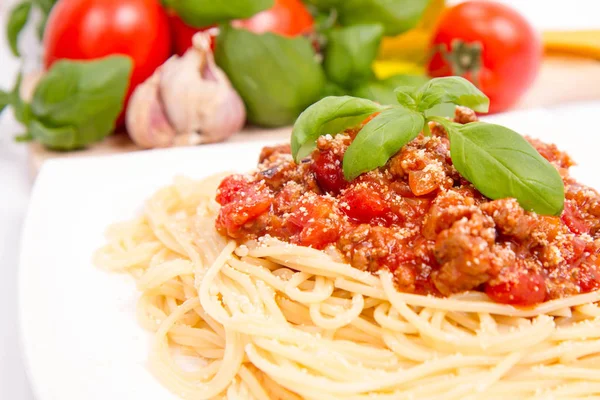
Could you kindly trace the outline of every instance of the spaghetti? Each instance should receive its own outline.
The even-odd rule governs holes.
[[[213,198],[222,175],[198,182],[178,177],[173,185],[162,189],[147,202],[144,215],[132,221],[111,226],[107,234],[108,244],[96,253],[96,263],[106,269],[133,274],[141,295],[137,314],[142,326],[156,333],[149,365],[156,377],[176,394],[189,399],[371,399],[578,398],[600,394],[600,291],[547,301],[527,309],[491,301],[483,292],[467,292],[445,298],[398,292],[390,273],[384,270],[376,274],[359,270],[323,251],[285,243],[267,236],[241,246],[214,230],[219,207]]]

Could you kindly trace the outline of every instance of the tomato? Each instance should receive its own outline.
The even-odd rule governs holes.
[[[181,56],[192,46],[192,38],[196,33],[211,30],[209,34],[211,38],[211,49],[214,51],[216,33],[216,26],[211,26],[204,28],[195,28],[188,25],[177,15],[173,13],[169,15],[169,19],[174,49],[175,53]]]
[[[238,199],[243,191],[250,186],[250,184],[243,175],[230,175],[225,178],[220,184],[217,190],[216,201],[221,205],[225,205],[230,203]]]
[[[305,34],[312,32],[314,22],[311,15],[300,0],[275,0],[274,6],[247,19],[233,21],[232,25],[239,28],[243,28],[256,33],[272,32],[283,36],[292,37]],[[192,38],[195,33],[207,30],[212,27],[195,28],[185,24],[178,16],[171,16],[171,26],[174,42],[174,47],[177,54],[183,54],[192,44]],[[214,51],[214,38],[211,43]]]
[[[314,161],[311,165],[311,170],[315,175],[317,181],[321,189],[327,192],[336,194],[347,185],[347,183],[343,175],[342,166],[342,158],[331,151],[321,151],[314,157]]]
[[[216,228],[232,237],[237,237],[241,228],[247,223],[254,220],[271,208],[272,199],[267,188],[256,183],[246,186],[243,192],[243,196],[230,193],[230,195],[236,200],[223,205],[216,222]]]
[[[258,33],[273,32],[284,36],[291,37],[309,33],[312,31],[314,21],[311,15],[303,4],[301,0],[275,0],[274,6],[267,10],[258,13],[250,18],[243,20],[234,21],[233,26],[244,28],[253,32]]]
[[[171,47],[169,27],[167,15],[158,0],[59,0],[53,8],[46,25],[43,42],[45,51],[44,62],[46,68],[61,59],[87,60],[100,58],[108,55],[119,54],[130,56],[134,64],[128,92],[128,98],[136,86],[152,75],[156,68],[165,62],[171,54]]]
[[[428,73],[434,77],[457,75],[463,76],[478,86],[490,99],[490,113],[504,110],[515,104],[533,82],[540,67],[543,50],[540,37],[529,23],[519,14],[507,6],[493,2],[469,1],[450,8],[441,17],[431,45],[434,54],[428,65]]]
[[[350,217],[360,222],[367,223],[376,218],[384,216],[389,210],[389,207],[381,196],[371,188],[359,185],[357,185],[347,190],[341,198],[341,203],[343,212]]]
[[[561,220],[565,223],[571,232],[578,234],[589,233],[590,227],[586,221],[577,207],[570,201],[566,201],[564,206],[564,210],[561,216]]]
[[[546,297],[546,286],[544,278],[540,273],[526,270],[523,265],[517,265],[510,267],[504,267],[511,270],[509,272],[503,271],[507,280],[494,284],[488,283],[485,288],[485,293],[496,302],[506,304],[510,304],[524,306],[531,306],[543,302]]]

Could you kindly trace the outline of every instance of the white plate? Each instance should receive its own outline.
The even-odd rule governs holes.
[[[133,282],[128,276],[108,273],[97,269],[91,263],[92,254],[103,242],[103,231],[113,222],[130,218],[139,212],[142,202],[158,188],[170,182],[174,176],[183,174],[195,178],[226,170],[244,170],[254,167],[262,143],[205,146],[193,148],[143,152],[116,156],[47,162],[40,173],[34,189],[23,235],[20,271],[20,307],[22,339],[32,385],[39,400],[116,400],[125,399],[164,400],[177,398],[159,384],[146,369],[146,362],[150,336],[138,326],[134,314],[137,295]],[[494,117],[494,119],[529,134],[557,142],[573,153],[581,164],[577,177],[587,183],[600,188],[600,178],[597,173],[600,163],[596,156],[598,140],[591,130],[564,129],[549,111],[534,111]]]

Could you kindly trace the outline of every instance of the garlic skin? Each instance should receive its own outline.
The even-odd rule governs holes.
[[[205,33],[199,32],[193,38],[194,45],[182,57],[174,56],[168,60],[145,82],[137,87],[129,103],[126,118],[126,126],[133,141],[140,146],[146,148],[193,145],[221,141],[242,129],[247,118],[244,104],[224,73],[216,66],[210,46],[210,37]]]
[[[181,57],[172,57],[162,67],[160,86],[160,95],[167,114],[171,123],[178,133],[185,135],[199,135],[198,140],[203,143],[220,141],[225,139],[241,129],[244,125],[246,116],[244,103],[232,86],[224,72],[216,66],[210,46],[210,40],[207,34],[199,33],[193,37],[193,46]]]
[[[159,97],[160,67],[152,76],[143,83],[137,86],[130,99],[126,114],[126,125],[129,135],[136,145],[145,148],[152,148],[169,147],[173,145],[176,136],[176,132],[171,125],[165,113]]]

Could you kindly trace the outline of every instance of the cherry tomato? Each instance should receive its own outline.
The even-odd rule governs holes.
[[[241,20],[233,21],[232,25],[239,28],[243,28],[256,33],[272,32],[283,36],[292,37],[312,32],[314,22],[311,15],[300,0],[275,0],[274,6],[247,19]],[[177,54],[183,54],[192,44],[192,38],[195,33],[209,29],[212,27],[195,28],[185,24],[178,16],[173,15],[171,18],[171,26],[174,42],[175,50]],[[211,44],[214,50],[214,38]]]
[[[60,59],[86,60],[100,58],[108,55],[119,54],[130,56],[134,64],[128,94],[128,98],[136,86],[149,77],[171,54],[171,47],[169,27],[167,15],[158,0],[59,0],[53,8],[47,23],[44,36],[44,63],[47,68]]]
[[[490,99],[490,113],[504,110],[515,104],[533,82],[539,69],[543,51],[540,37],[529,23],[519,14],[507,6],[493,2],[469,1],[450,8],[441,17],[431,45],[434,54],[428,65],[428,73],[434,77],[457,75],[465,77],[478,86]]]

